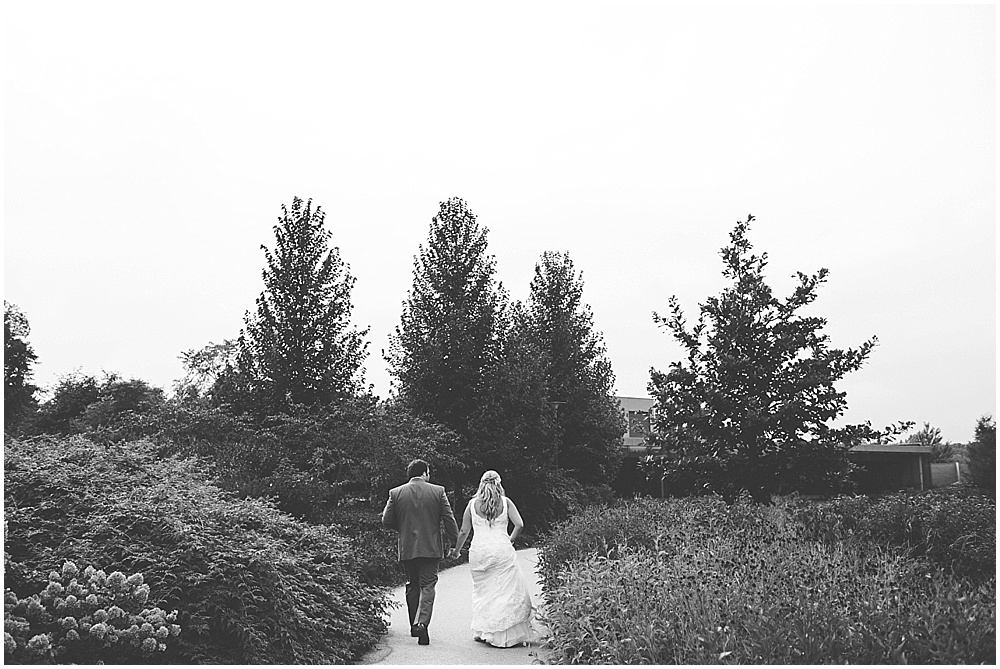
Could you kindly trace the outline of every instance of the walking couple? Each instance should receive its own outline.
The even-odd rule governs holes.
[[[407,470],[409,482],[391,490],[382,517],[383,525],[398,531],[398,553],[407,577],[405,591],[412,636],[417,637],[420,645],[429,645],[428,629],[433,608],[439,561],[446,555],[443,533],[456,544],[449,556],[457,559],[469,534],[474,534],[468,555],[473,582],[471,629],[474,639],[498,647],[509,647],[528,642],[533,607],[513,546],[514,541],[523,528],[523,521],[514,503],[505,496],[499,474],[491,470],[483,473],[476,496],[467,504],[460,532],[443,486],[430,483],[431,472],[428,463],[418,459],[410,463]],[[509,522],[514,526],[512,534],[507,533]]]

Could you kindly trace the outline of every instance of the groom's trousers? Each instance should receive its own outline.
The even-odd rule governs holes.
[[[438,578],[439,558],[420,557],[401,561],[406,574],[407,580],[405,588],[405,595],[411,627],[418,622],[429,626],[435,597],[435,588]]]

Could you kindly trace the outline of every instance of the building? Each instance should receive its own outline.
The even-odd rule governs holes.
[[[871,443],[854,446],[848,452],[848,460],[864,468],[859,477],[859,493],[881,492],[911,488],[924,490],[933,486],[931,459],[932,447],[918,444],[886,444]]]
[[[859,492],[866,493],[882,492],[909,488],[923,490],[934,486],[953,484],[960,476],[958,468],[952,464],[931,467],[931,447],[918,444],[882,444],[870,443],[856,446],[849,450],[848,459],[861,467],[858,477]],[[638,461],[649,453],[645,438],[651,433],[651,417],[653,410],[653,399],[646,397],[616,397],[627,419],[627,429],[623,436],[624,448],[622,466],[615,488],[621,492],[633,493],[641,491],[656,494],[657,485],[647,482],[637,469]]]
[[[631,452],[645,452],[645,439],[651,430],[650,416],[654,401],[650,398],[622,397],[616,397],[626,415],[627,427],[624,437],[624,446]]]

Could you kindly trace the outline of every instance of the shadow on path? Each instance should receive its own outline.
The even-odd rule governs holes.
[[[403,587],[393,589],[390,598],[400,604],[389,613],[389,630],[377,646],[360,660],[358,664],[387,665],[512,665],[533,664],[537,658],[545,655],[544,641],[546,633],[544,626],[536,620],[533,624],[535,633],[529,647],[496,648],[473,640],[470,626],[471,616],[472,577],[467,563],[440,572],[437,586],[433,615],[429,629],[431,644],[427,646],[418,646],[416,638],[411,637]],[[537,611],[541,604],[541,590],[537,573],[537,549],[526,549],[517,552],[520,565],[526,579],[533,603]]]

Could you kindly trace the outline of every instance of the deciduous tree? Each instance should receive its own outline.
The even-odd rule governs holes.
[[[729,245],[721,250],[724,277],[731,283],[718,295],[700,303],[697,323],[689,328],[676,296],[671,297],[668,317],[654,313],[654,321],[668,330],[687,352],[687,360],[672,363],[667,373],[652,369],[649,390],[654,399],[654,444],[666,451],[665,466],[692,478],[698,488],[731,497],[745,489],[759,499],[796,490],[803,492],[832,492],[848,488],[851,468],[845,453],[852,444],[881,436],[868,423],[835,428],[830,424],[847,409],[846,394],[834,386],[843,376],[860,368],[877,344],[874,336],[856,348],[840,349],[830,347],[829,336],[822,332],[827,319],[800,313],[816,300],[818,287],[826,281],[828,270],[824,268],[812,276],[797,272],[797,284],[789,297],[777,299],[763,276],[768,254],[754,255],[747,235],[752,215],[733,229]]]
[[[39,389],[30,382],[32,375],[32,366],[38,357],[26,339],[30,332],[30,327],[27,319],[17,306],[4,300],[4,419],[5,429],[15,426],[27,414],[35,407],[34,393]]]
[[[558,466],[581,483],[591,485],[612,480],[620,463],[620,454],[625,425],[623,414],[614,393],[614,376],[601,334],[594,330],[592,310],[582,300],[584,279],[576,271],[568,253],[545,252],[536,265],[525,313],[525,332],[531,335],[544,356],[548,398],[555,408],[554,415],[558,428]]]
[[[931,456],[933,462],[949,462],[954,460],[954,445],[949,442],[944,442],[940,429],[932,426],[928,423],[924,423],[924,426],[919,430],[906,436],[902,441],[906,443],[915,443],[932,448]]]
[[[984,415],[978,419],[975,429],[975,440],[968,445],[967,456],[971,482],[975,485],[990,491],[995,497],[996,483],[996,424],[991,415]]]
[[[330,247],[331,232],[325,228],[325,215],[320,208],[295,197],[289,210],[282,204],[282,215],[274,227],[275,245],[273,251],[262,245],[266,263],[262,273],[265,288],[258,298],[256,315],[245,315],[245,327],[238,338],[237,373],[237,392],[249,401],[249,408],[260,414],[290,412],[294,406],[307,407],[322,406],[352,397],[362,389],[361,367],[367,354],[366,330],[359,330],[351,324],[351,291],[355,282],[336,247]]]
[[[469,419],[483,398],[485,376],[498,360],[500,345],[497,328],[497,318],[507,299],[504,290],[495,277],[495,259],[487,253],[487,228],[479,224],[466,202],[457,197],[441,203],[438,213],[432,218],[427,243],[420,246],[414,262],[412,286],[404,303],[400,324],[390,338],[390,348],[386,358],[394,379],[394,389],[400,399],[414,414],[444,425],[467,440]]]

